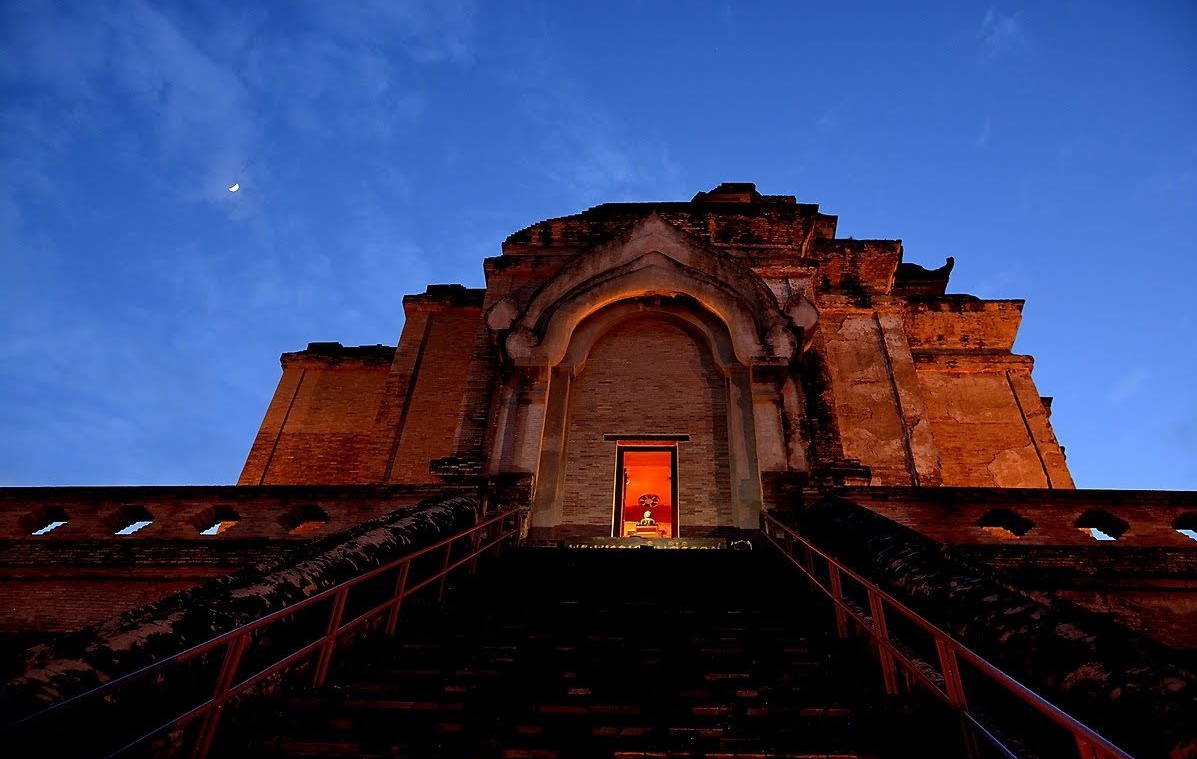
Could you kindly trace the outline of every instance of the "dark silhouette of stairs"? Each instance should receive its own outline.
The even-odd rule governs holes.
[[[515,759],[587,757],[654,758],[961,756],[959,724],[937,703],[915,697],[885,698],[877,665],[863,640],[836,638],[830,603],[809,593],[794,571],[771,550],[739,551],[525,549],[483,564],[478,575],[455,581],[444,606],[415,610],[402,622],[396,638],[363,639],[338,656],[326,687],[265,697],[240,709],[224,732],[213,756],[500,757]]]

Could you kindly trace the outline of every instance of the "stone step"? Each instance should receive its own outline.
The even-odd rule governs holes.
[[[594,735],[594,741],[583,747],[568,743],[535,741],[535,736],[521,736],[532,741],[516,741],[499,748],[493,742],[475,743],[459,735],[442,735],[425,742],[349,741],[335,737],[328,738],[283,736],[267,741],[255,741],[249,746],[256,756],[285,755],[289,757],[345,757],[368,758],[458,757],[571,759],[577,757],[592,757],[636,759],[752,759],[877,759],[883,755],[873,749],[818,743],[806,746],[763,746],[758,742],[715,739],[687,740],[685,745],[644,746],[644,733],[626,731],[618,736],[627,744],[621,746],[606,740],[609,735]]]
[[[804,602],[805,585],[758,581],[772,571],[761,556],[734,556],[730,559],[595,556],[543,551],[509,555],[475,576],[452,584],[447,607],[422,607],[403,620],[396,639],[364,638],[334,662],[327,687],[264,699],[261,714],[240,727],[242,746],[264,756],[514,759],[742,759],[771,757],[867,759],[920,754],[885,754],[886,729],[897,724],[903,734],[916,735],[917,715],[893,723],[896,713],[882,695],[880,675],[863,641],[837,639],[829,607]],[[650,578],[654,588],[671,587],[671,593],[641,593],[638,586]]]
[[[491,671],[463,673],[451,676],[433,672],[426,676],[351,680],[336,686],[330,698],[381,698],[395,700],[453,699],[468,694],[480,701],[487,699],[511,703],[557,697],[573,700],[597,699],[689,703],[718,701],[730,703],[780,702],[858,696],[865,697],[882,686],[879,678],[870,689],[863,683],[831,677],[807,678],[787,678],[784,674],[769,680],[758,677],[746,679],[726,677],[724,673],[712,673],[710,680],[678,681],[669,678],[642,684],[639,690],[630,693],[624,678],[596,680],[563,671],[554,679],[525,679],[516,688],[508,681],[512,673],[495,674]]]

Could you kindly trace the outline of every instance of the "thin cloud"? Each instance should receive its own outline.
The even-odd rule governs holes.
[[[815,121],[815,127],[821,132],[829,132],[835,129],[840,124],[840,107],[837,105],[824,110]]]
[[[1106,394],[1106,400],[1117,405],[1134,396],[1151,376],[1150,372],[1143,368],[1136,368],[1122,375],[1108,390]]]
[[[1023,24],[1021,11],[1010,14],[1003,14],[993,7],[989,7],[983,17],[978,35],[987,56],[991,58],[1023,48],[1028,44],[1029,40]]]
[[[432,2],[417,0],[364,0],[354,4],[355,12],[346,12],[343,4],[325,2],[321,0],[309,0],[303,7],[321,32],[358,47],[397,45],[399,52],[418,63],[467,63],[473,61],[477,32],[477,4],[471,0],[436,0]]]
[[[986,149],[989,144],[992,132],[992,124],[991,119],[986,118],[983,123],[981,128],[974,142],[975,146],[980,149]]]
[[[538,149],[546,159],[538,168],[550,182],[569,189],[583,205],[637,194],[649,186],[660,186],[661,182],[677,184],[678,167],[670,160],[667,148],[643,137],[631,135],[602,109],[560,87],[554,92],[538,92],[523,99],[523,112],[545,135]]]
[[[541,139],[529,148],[533,154],[526,159],[531,171],[567,191],[569,200],[564,206],[590,205],[596,202],[643,196],[644,192],[685,193],[679,180],[680,171],[665,145],[617,119],[574,78],[564,74],[555,52],[556,37],[548,20],[542,17],[529,22],[513,45],[517,50],[511,70],[499,73],[500,79],[520,93],[518,112],[534,126]]]

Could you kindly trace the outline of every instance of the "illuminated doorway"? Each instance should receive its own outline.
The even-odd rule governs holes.
[[[668,538],[677,537],[678,525],[677,445],[637,445],[633,443],[622,443],[617,446],[616,489],[612,533],[616,537]]]

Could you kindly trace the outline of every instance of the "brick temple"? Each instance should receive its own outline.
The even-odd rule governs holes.
[[[1066,756],[1197,756],[1197,494],[1076,489],[1050,421],[1052,400],[1035,387],[1032,357],[1013,352],[1024,301],[948,293],[953,258],[933,269],[905,261],[901,240],[837,238],[837,218],[791,196],[762,194],[750,183],[725,183],[686,202],[610,203],[517,230],[484,265],[485,288],[438,284],[404,298],[405,321],[397,346],[318,343],[281,356],[282,375],[235,487],[0,488],[0,632],[11,657],[6,698],[36,737],[42,708],[211,640],[228,680],[198,719],[198,754],[473,756]],[[217,731],[225,691],[236,696],[240,658],[264,621],[329,597],[333,616],[313,663],[315,695],[287,685],[302,656],[245,692],[246,708]],[[339,627],[354,596],[387,571],[395,575],[382,615]],[[929,634],[935,675],[920,686],[919,661],[890,626]],[[136,748],[167,756],[183,742],[185,720]],[[412,600],[407,637],[396,621],[408,586],[435,588],[436,599]],[[1020,709],[1036,711],[1046,722],[1012,742],[1001,721],[1022,722]],[[1006,689],[1011,702],[964,693],[985,677]],[[424,546],[444,546],[422,584]]]

